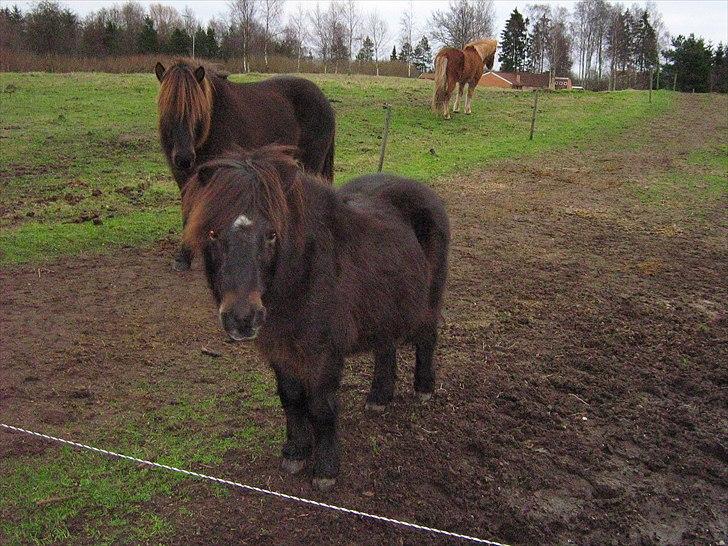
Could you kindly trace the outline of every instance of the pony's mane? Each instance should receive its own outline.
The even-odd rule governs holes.
[[[228,229],[238,217],[253,208],[258,210],[272,225],[281,240],[291,235],[297,242],[300,238],[303,198],[301,172],[298,162],[294,159],[295,147],[273,144],[251,150],[236,149],[202,165],[184,188],[183,199],[183,212],[187,220],[184,235],[184,241],[197,251],[201,250],[210,236]]]
[[[182,59],[177,59],[165,72],[161,84],[158,100],[160,129],[172,120],[184,120],[192,134],[197,134],[196,148],[200,146],[207,140],[209,135],[213,105],[214,86],[208,74],[216,74],[213,70],[205,66],[205,76],[202,82],[198,84],[194,74],[194,65]],[[196,129],[200,123],[203,130],[198,134]]]
[[[476,50],[482,61],[486,62],[490,56],[494,56],[495,52],[497,48],[497,40],[490,38],[475,40],[471,42],[466,44],[464,49],[472,47]]]

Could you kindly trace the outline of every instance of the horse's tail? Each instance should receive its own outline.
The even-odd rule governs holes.
[[[446,103],[447,79],[447,68],[448,60],[446,55],[439,53],[435,59],[435,88],[432,101],[432,111],[438,113],[442,111]]]

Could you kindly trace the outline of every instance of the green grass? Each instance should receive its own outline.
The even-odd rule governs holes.
[[[0,263],[36,262],[85,251],[98,252],[123,245],[144,246],[179,230],[178,189],[169,175],[156,137],[156,80],[153,75],[69,74],[5,74],[0,76]],[[394,78],[314,76],[337,110],[336,183],[376,170],[384,114],[383,103],[394,106],[385,170],[427,181],[483,166],[500,159],[526,156],[569,146],[576,141],[610,137],[671,106],[670,93],[654,92],[651,106],[642,92],[594,93],[547,93],[540,97],[536,139],[531,143],[527,139],[532,101],[531,93],[478,89],[471,116],[456,115],[449,122],[437,118],[428,110],[432,82]],[[251,81],[263,76],[232,76],[233,81]],[[94,225],[89,218],[100,218],[101,225]]]
[[[677,208],[699,216],[706,210],[706,204],[713,203],[728,196],[728,144],[722,143],[693,151],[684,160],[679,160],[662,176],[646,185],[634,188],[641,203],[653,206]]]
[[[188,497],[176,487],[186,478],[179,475],[64,447],[51,446],[44,455],[5,459],[0,462],[0,533],[12,544],[30,543],[45,544],[77,540],[84,537],[99,543],[136,543],[160,540],[173,529],[168,517],[182,517],[184,505],[161,512],[149,504],[156,500],[173,497],[184,502]],[[114,410],[116,416],[97,431],[84,433],[84,441],[130,455],[188,469],[218,465],[230,449],[240,449],[252,455],[279,445],[283,440],[282,431],[246,422],[230,424],[228,407],[239,403],[242,394],[245,407],[275,408],[278,404],[271,386],[259,373],[238,374],[233,359],[224,358],[219,361],[232,385],[245,385],[243,394],[235,390],[213,398],[198,398],[187,386],[173,382],[155,384],[155,391],[175,395],[175,401],[148,412],[128,405]],[[148,384],[139,384],[138,393],[153,392]],[[225,494],[227,490],[216,488],[216,494]]]

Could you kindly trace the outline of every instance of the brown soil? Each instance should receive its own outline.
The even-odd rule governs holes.
[[[726,139],[726,120],[713,109],[726,103],[686,96],[675,112],[654,122],[639,135],[648,143],[630,152],[605,143],[580,146],[554,156],[502,163],[483,174],[444,181],[437,188],[447,200],[454,227],[449,293],[438,355],[440,364],[437,395],[423,407],[412,397],[412,354],[403,350],[397,398],[382,416],[364,413],[363,405],[371,368],[365,358],[349,363],[342,392],[343,471],[335,490],[325,496],[313,491],[306,477],[286,477],[277,470],[278,453],[267,449],[257,458],[230,452],[221,466],[202,470],[212,474],[388,516],[509,543],[648,544],[706,544],[728,539],[728,411],[727,407],[728,363],[728,233],[725,202],[707,202],[698,216],[686,209],[640,205],[633,192],[678,165],[692,149]],[[266,370],[248,348],[222,344],[200,269],[181,276],[168,270],[171,243],[146,251],[125,248],[108,256],[67,259],[41,269],[26,267],[3,271],[0,415],[11,422],[84,440],[84,432],[111,421],[112,407],[154,408],[173,401],[160,397],[152,386],[170,375],[212,395],[224,387],[215,382],[215,360],[198,357],[201,345],[239,355],[242,368]],[[155,507],[171,515],[184,503],[193,514],[177,518],[174,543],[292,543],[401,544],[440,543],[427,535],[255,495],[215,496],[207,484],[189,481],[180,486],[195,500],[156,499]],[[31,439],[3,433],[0,458],[56,448]],[[278,409],[253,417],[284,426]],[[140,380],[152,385],[147,392],[133,388]]]

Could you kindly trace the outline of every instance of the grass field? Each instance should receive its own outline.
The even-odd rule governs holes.
[[[57,256],[129,245],[136,246],[155,241],[179,230],[178,191],[167,170],[156,136],[156,80],[153,75],[67,74],[0,74],[0,229],[0,263],[38,262]],[[428,109],[432,82],[392,78],[318,76],[313,78],[332,101],[337,113],[336,182],[341,183],[353,177],[376,170],[384,113],[381,105],[388,102],[394,109],[385,170],[427,181],[480,166],[502,158],[520,157],[569,146],[573,141],[616,133],[670,107],[669,93],[654,93],[651,106],[643,93],[554,93],[541,96],[535,141],[527,140],[532,100],[532,93],[489,90],[477,90],[473,116],[457,115],[448,123],[435,118]],[[234,77],[234,81],[255,80],[262,76]]]
[[[150,75],[70,74],[0,74],[0,274],[19,279],[6,301],[20,333],[0,340],[11,348],[5,354],[12,393],[2,406],[9,420],[140,457],[226,477],[263,479],[263,471],[278,477],[274,464],[284,431],[271,375],[246,347],[225,347],[221,358],[212,360],[199,352],[200,345],[219,339],[205,288],[165,270],[170,257],[156,250],[137,250],[179,232],[178,191],[167,170],[156,139],[156,80]],[[398,426],[442,431],[439,442],[450,442],[444,427],[458,428],[459,424],[434,421],[460,402],[458,386],[472,380],[471,391],[491,380],[453,375],[484,356],[480,349],[499,332],[514,334],[501,340],[503,348],[542,335],[547,319],[536,314],[524,323],[510,317],[532,304],[541,279],[531,280],[529,251],[543,247],[539,261],[557,260],[551,237],[581,235],[600,223],[603,205],[616,225],[631,206],[694,217],[710,209],[728,193],[727,140],[710,135],[684,153],[668,147],[669,165],[653,159],[632,169],[624,164],[656,153],[655,132],[643,131],[655,118],[668,128],[683,114],[673,93],[656,92],[650,105],[645,93],[551,93],[540,96],[536,139],[529,143],[531,93],[478,90],[472,116],[457,115],[446,123],[429,113],[430,82],[403,79],[314,77],[331,99],[337,112],[336,183],[376,169],[385,101],[395,108],[385,169],[436,184],[447,200],[459,230],[453,258],[454,281],[452,318],[442,338],[452,360],[436,410],[401,404],[398,414],[382,421],[363,419],[358,408],[346,414],[362,435],[348,438],[350,463],[358,452],[364,472],[383,472],[403,442]],[[193,541],[186,530],[198,527],[207,507],[239,503],[228,490],[16,437],[7,449],[0,444],[0,543],[158,543],[168,540]],[[501,305],[482,290],[477,275],[511,276],[497,267],[511,254],[523,293],[513,289],[514,300]],[[502,374],[520,379],[539,357],[531,346],[514,356],[503,349]],[[595,312],[599,326],[548,338],[541,348],[556,344],[554,360],[575,349],[565,344],[602,328],[602,315]],[[554,275],[568,280],[552,292],[557,295],[576,282],[570,275],[584,260],[580,254]],[[616,187],[609,173],[616,172],[627,189],[606,205],[598,201],[604,188]],[[486,196],[475,185],[485,181],[460,174],[500,169]],[[595,172],[602,176],[596,202],[578,208]],[[269,516],[267,542],[290,521],[263,507]],[[457,269],[479,254],[497,257],[486,275],[481,261],[473,270]],[[336,501],[355,507],[363,495],[347,483]],[[483,414],[506,415],[479,407],[461,425],[468,435]],[[510,468],[524,470],[513,492],[521,491],[533,470],[512,459]],[[582,224],[537,223],[554,211],[559,221],[591,216]],[[251,512],[255,532],[238,529],[239,536],[254,537],[268,520]],[[311,492],[304,485],[276,482],[271,485],[306,496]],[[565,191],[564,201],[540,210],[539,196],[550,199]],[[598,153],[591,166],[561,164]],[[520,418],[494,424],[510,435]],[[367,480],[360,479],[366,505],[374,503]],[[67,256],[118,249],[119,256]],[[505,451],[516,453],[522,447],[501,436]],[[208,510],[222,521],[240,521],[223,511]],[[349,384],[350,392],[366,387],[358,375]],[[585,376],[584,370],[571,370],[562,380]],[[586,311],[575,306],[565,324]],[[588,249],[610,239],[601,232]],[[429,469],[431,475],[465,457]],[[541,368],[529,382],[542,386]],[[420,482],[405,482],[416,497]],[[507,368],[523,354],[523,368]],[[491,233],[500,230],[503,238],[490,244]],[[419,453],[403,467],[416,467]],[[502,234],[526,233],[513,241]],[[382,508],[393,516],[396,502]],[[449,453],[448,445],[427,454]],[[483,390],[483,400],[499,398]],[[512,163],[525,163],[522,173]]]

